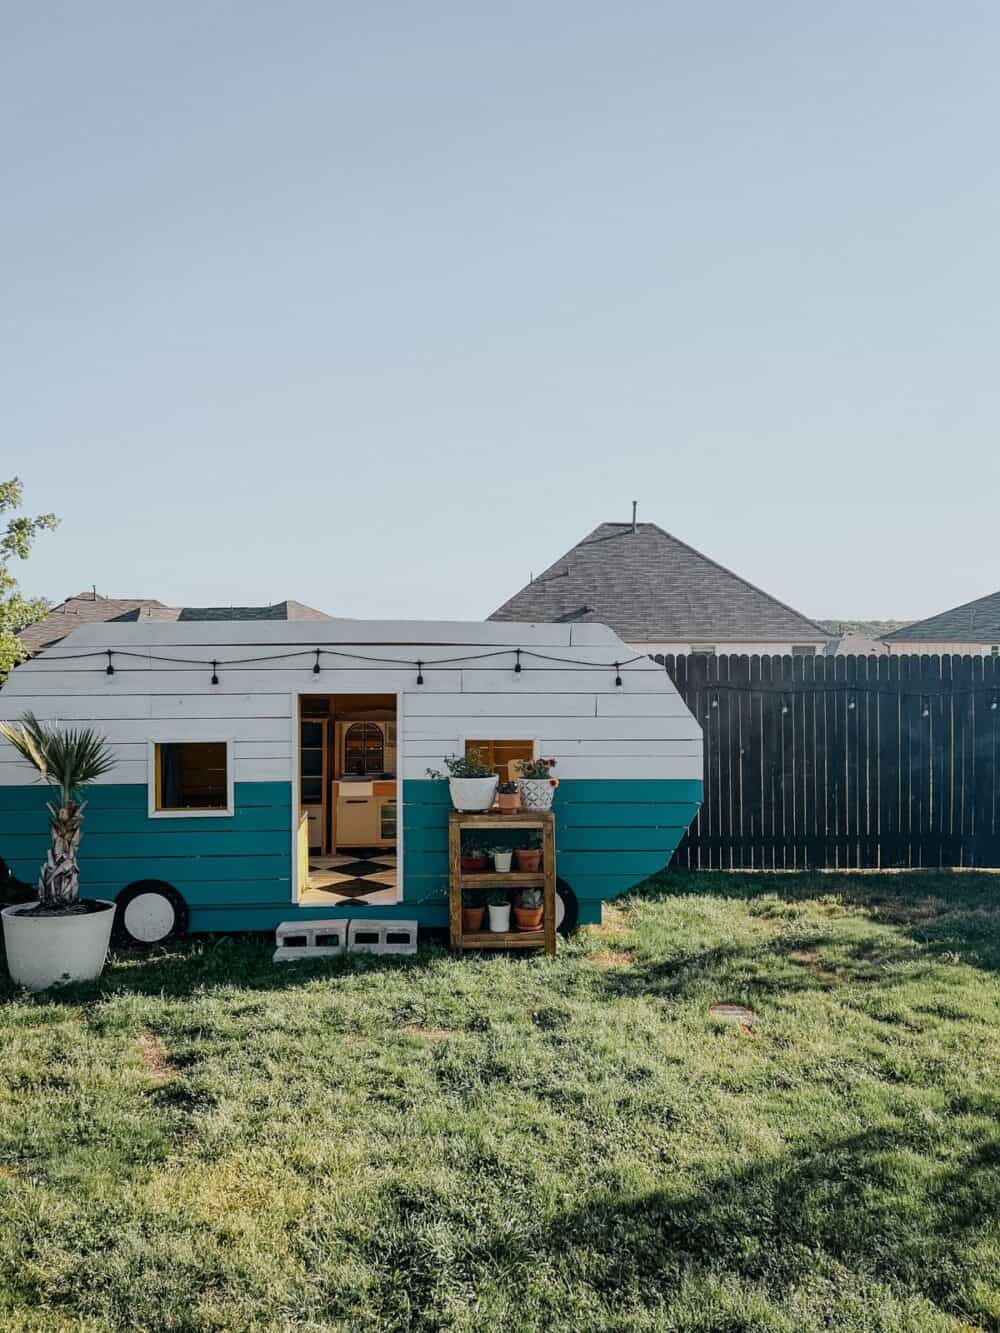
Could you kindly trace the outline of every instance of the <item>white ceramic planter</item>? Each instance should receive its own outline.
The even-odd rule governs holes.
[[[479,812],[489,810],[493,802],[498,781],[498,776],[494,774],[486,778],[463,778],[449,777],[449,784],[451,800],[455,810],[465,812]]]
[[[511,850],[501,852],[499,851],[493,853],[494,869],[498,872],[510,872],[513,852]]]
[[[7,907],[1,912],[9,973],[15,983],[33,991],[40,991],[58,983],[94,979],[101,975],[106,959],[115,912],[115,903],[99,900],[102,910],[62,916],[24,916],[25,911],[36,904],[28,903]]]
[[[490,930],[494,932],[508,932],[510,928],[510,920],[511,910],[510,903],[502,906],[489,905],[488,909]]]
[[[547,810],[551,809],[555,792],[555,788],[551,783],[550,779],[522,779],[518,780],[523,809],[531,810]]]

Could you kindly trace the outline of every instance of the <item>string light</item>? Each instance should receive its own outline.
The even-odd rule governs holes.
[[[521,655],[521,649],[516,649],[516,660],[514,668],[515,674],[519,674],[522,672]]]
[[[418,661],[417,666],[418,672],[416,680],[416,685],[424,685],[424,678],[422,672],[422,661]]]
[[[615,663],[616,673],[615,683],[616,687],[621,687],[623,683],[620,671],[620,664],[617,662]]]
[[[214,659],[212,664],[213,672],[211,679],[211,685],[219,685],[219,680],[217,670],[218,663]]]
[[[315,651],[315,661],[312,670],[313,674],[320,674],[321,669],[320,666],[320,654],[321,650],[317,648]]]
[[[112,663],[112,654],[109,649],[107,652],[107,658],[106,675],[111,676],[115,675],[115,669]]]

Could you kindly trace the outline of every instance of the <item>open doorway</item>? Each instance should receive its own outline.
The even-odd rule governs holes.
[[[360,903],[369,906],[387,906],[399,901],[397,804],[398,800],[397,699],[393,694],[300,695],[298,732],[299,796],[299,903],[312,906]]]

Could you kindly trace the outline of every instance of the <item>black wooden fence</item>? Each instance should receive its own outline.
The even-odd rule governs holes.
[[[772,869],[1000,866],[1000,659],[977,657],[771,657],[657,656],[704,730],[704,807],[676,852],[673,864],[695,868]]]

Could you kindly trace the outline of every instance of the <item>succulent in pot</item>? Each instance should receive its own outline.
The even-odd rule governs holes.
[[[86,803],[81,797],[88,786],[114,767],[115,760],[104,738],[91,729],[65,730],[43,723],[29,712],[17,723],[0,723],[0,735],[23,759],[32,764],[52,791],[54,799],[48,803],[51,844],[40,873],[37,901],[9,906],[1,912],[8,967],[14,982],[32,990],[42,990],[60,981],[96,979],[104,968],[115,912],[113,901],[79,899],[78,852]]]
[[[521,798],[518,783],[513,781],[504,781],[498,783],[496,798],[497,809],[502,813],[518,813],[521,808]]]
[[[513,908],[513,912],[516,929],[522,931],[535,931],[541,928],[544,910],[543,903],[543,891],[538,888],[525,888],[519,890],[516,895]]]
[[[557,765],[555,758],[538,758],[521,764],[521,775],[518,783],[522,806],[527,810],[551,810],[558,779],[551,777],[551,769]]]
[[[462,927],[464,933],[474,933],[482,930],[486,910],[482,894],[475,891],[467,890],[463,892],[462,905]]]
[[[460,812],[481,812],[491,809],[498,782],[498,773],[483,762],[480,752],[471,751],[463,757],[458,755],[446,756],[443,760],[447,773],[428,768],[427,773],[431,779],[440,780],[448,777],[452,806]]]
[[[473,834],[463,838],[461,850],[461,869],[464,874],[480,874],[488,871],[490,863],[490,852],[480,839]]]
[[[513,853],[516,870],[522,873],[537,873],[541,866],[542,853],[540,835],[536,833],[529,833],[526,837],[526,846],[515,848]]]
[[[494,932],[505,932],[510,930],[511,904],[507,893],[495,892],[490,894],[488,901],[489,929]]]
[[[510,846],[506,847],[497,846],[492,849],[493,862],[495,871],[500,872],[509,872],[511,869],[513,850]]]

